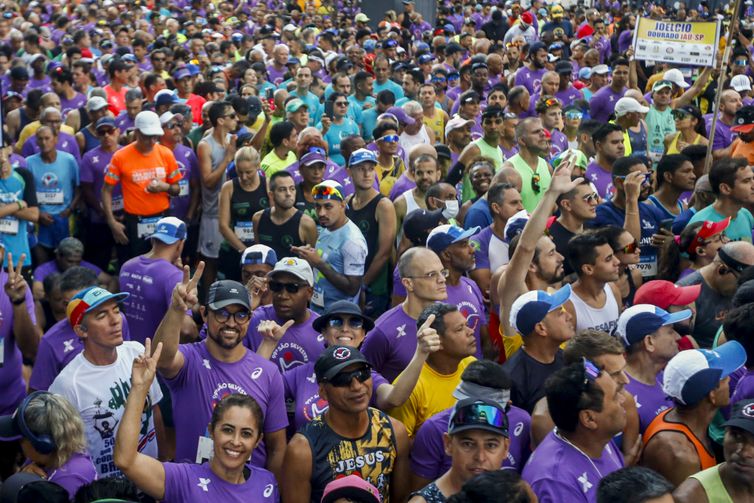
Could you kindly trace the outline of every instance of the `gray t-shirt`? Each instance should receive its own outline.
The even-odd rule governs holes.
[[[219,194],[223,184],[226,180],[226,176],[223,175],[217,185],[212,188],[207,188],[202,182],[201,187],[201,195],[202,217],[218,218],[219,206]],[[216,141],[212,135],[208,135],[200,141],[205,142],[211,146],[211,154],[210,152],[213,172],[223,160],[225,155],[226,149]]]
[[[701,292],[696,302],[696,317],[694,327],[691,335],[694,337],[701,348],[711,348],[713,342],[716,334],[722,323],[726,314],[730,307],[731,298],[722,296],[708,285],[704,280],[700,273],[697,271],[676,282],[680,286],[685,286],[701,284]]]

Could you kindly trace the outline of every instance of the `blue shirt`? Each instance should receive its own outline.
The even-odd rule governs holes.
[[[373,83],[373,93],[376,97],[378,93],[383,90],[388,90],[394,93],[396,101],[404,97],[404,92],[401,86],[392,80],[388,79],[385,83],[381,84],[375,80]]]
[[[52,163],[44,163],[39,153],[27,158],[27,166],[34,178],[40,210],[56,216],[69,207],[73,199],[75,189],[79,184],[79,170],[75,158],[69,153],[57,151],[56,160]]]
[[[488,203],[486,199],[481,198],[474,202],[469,209],[464,219],[464,228],[467,229],[478,226],[485,228],[492,224],[493,220],[490,212]]]
[[[362,112],[361,117],[361,121],[359,125],[361,129],[363,139],[367,142],[373,140],[373,131],[377,124],[377,118],[379,115],[378,111],[375,106],[369,109]]]
[[[748,209],[741,208],[735,218],[732,219],[729,225],[724,232],[729,239],[733,241],[743,241],[752,242],[752,230],[754,227],[754,218]],[[717,222],[727,218],[715,210],[714,205],[710,205],[700,210],[690,218],[689,224],[701,221],[708,221]]]
[[[298,95],[295,89],[290,93],[290,96],[299,98],[307,105],[309,113],[309,125],[312,126],[315,124],[315,120],[322,115],[321,105],[317,96],[310,92],[303,96]]]
[[[341,123],[337,124],[333,121],[324,138],[328,142],[329,150],[329,156],[332,161],[342,166],[345,165],[345,158],[341,155],[340,144],[343,138],[353,135],[360,135],[359,129],[354,120],[348,117],[344,117]],[[316,127],[321,130],[323,125],[320,122]]]
[[[27,231],[28,227],[27,222],[19,219],[12,215],[0,219],[0,241],[6,250],[11,253],[16,260],[23,254],[27,255],[23,266],[31,266],[31,256]],[[7,204],[14,204],[20,201],[24,200],[24,194],[27,188],[26,181],[15,169],[7,179],[0,179],[0,203]],[[6,252],[5,257],[9,255]]]

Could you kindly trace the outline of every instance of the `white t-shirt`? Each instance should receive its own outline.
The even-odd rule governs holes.
[[[117,360],[111,365],[98,366],[90,363],[81,352],[63,369],[49,388],[49,392],[59,394],[67,398],[80,413],[85,425],[89,454],[100,478],[123,475],[117,468],[113,460],[115,438],[125,407],[126,400],[131,388],[131,371],[134,358],[144,352],[144,346],[134,341],[127,341],[117,348]],[[142,416],[142,428],[139,441],[139,452],[157,458],[158,453],[153,414],[153,408],[162,398],[162,393],[156,380],[152,385],[148,397],[148,404]]]

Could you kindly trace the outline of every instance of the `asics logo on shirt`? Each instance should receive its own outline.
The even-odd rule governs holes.
[[[272,484],[268,484],[264,489],[263,496],[267,498],[268,497],[272,494],[273,490],[273,486]]]
[[[403,325],[396,327],[397,334],[396,337],[398,338],[402,337],[406,335],[405,328],[406,328],[406,324],[404,323]]]
[[[203,359],[203,366],[207,369],[211,369],[210,363],[208,359]]]
[[[316,374],[312,374],[312,375],[306,378],[309,381],[313,383],[317,382],[316,381]]]
[[[582,487],[582,491],[585,493],[589,491],[593,486],[593,484],[592,483],[588,481],[588,477],[586,472],[585,472],[576,480],[580,483]]]
[[[251,378],[255,380],[263,373],[263,369],[260,367],[258,367],[254,369],[254,370],[250,375]]]
[[[211,480],[207,478],[199,478],[199,481],[197,485],[205,492],[209,492],[208,490],[208,486],[211,482]]]

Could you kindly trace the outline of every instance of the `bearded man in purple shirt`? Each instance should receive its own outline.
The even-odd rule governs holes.
[[[629,69],[629,62],[625,59],[618,59],[613,63],[612,80],[609,86],[605,86],[594,93],[590,101],[590,117],[601,122],[606,123],[614,111],[615,104],[625,94],[628,81]]]

